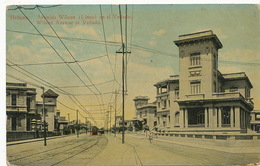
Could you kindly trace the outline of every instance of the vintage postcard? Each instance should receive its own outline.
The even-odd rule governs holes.
[[[83,165],[223,165],[260,165],[260,78],[260,35],[259,14],[260,6],[256,4],[117,4],[88,5],[84,4],[67,5],[63,4],[51,5],[18,5],[7,5],[6,12],[6,154],[7,165],[42,166],[62,165],[66,166]]]

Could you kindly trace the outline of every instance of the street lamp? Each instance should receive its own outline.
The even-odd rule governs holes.
[[[41,87],[41,88],[43,91],[43,96],[42,94],[43,102],[43,116],[44,120],[43,124],[44,130],[44,146],[47,146],[46,137],[46,123],[45,110],[45,100],[44,91],[44,87]]]

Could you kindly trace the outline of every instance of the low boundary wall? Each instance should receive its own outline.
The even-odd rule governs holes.
[[[6,135],[6,141],[8,142],[15,141],[26,140],[30,139],[43,138],[44,134],[44,132],[40,132],[36,133],[36,132],[29,131],[27,132],[7,132]],[[59,136],[62,134],[59,132],[52,132],[48,131],[47,133],[46,131],[46,136],[49,137],[55,136]]]
[[[161,133],[157,132],[158,133],[154,133],[156,138],[178,141],[183,142],[188,142],[192,141],[194,143],[212,145],[216,146],[231,147],[253,147],[255,146],[260,147],[260,134],[219,134],[195,133],[191,133],[167,132],[163,133],[162,131]]]

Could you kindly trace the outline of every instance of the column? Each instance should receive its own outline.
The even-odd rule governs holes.
[[[221,107],[218,107],[218,122],[219,126],[217,127],[222,128],[222,113],[221,109],[222,111]]]
[[[234,108],[235,110],[235,128],[240,128],[240,107],[236,107]]]
[[[184,117],[185,115],[184,119],[185,117],[185,128],[188,128],[188,110],[186,109],[184,109],[184,114],[185,112]]]
[[[204,113],[204,115],[205,119],[204,117],[205,124],[205,128],[209,127],[208,126],[208,108],[205,108]]]
[[[182,109],[180,109],[180,115],[179,120],[180,128],[184,128],[184,110]]]
[[[230,112],[230,127],[233,128],[234,124],[233,125],[234,121],[233,112],[234,107],[231,107]]]
[[[209,121],[208,126],[210,128],[217,128],[217,109],[213,107],[209,107],[211,108],[208,108],[208,123]]]

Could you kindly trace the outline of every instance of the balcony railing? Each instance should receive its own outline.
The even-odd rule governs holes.
[[[212,96],[214,98],[218,98],[216,99],[222,98],[220,99],[225,98],[243,98],[243,96],[238,92],[228,92],[224,93],[213,93]]]
[[[186,95],[186,98],[189,99],[204,99],[205,95],[203,94],[192,94],[190,95]]]

